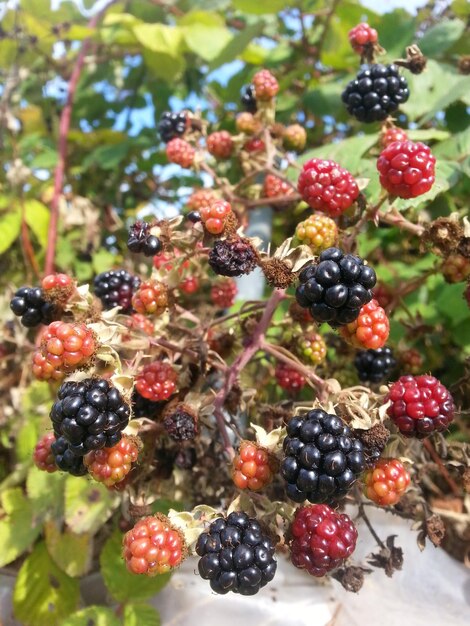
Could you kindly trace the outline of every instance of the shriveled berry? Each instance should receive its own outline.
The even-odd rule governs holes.
[[[249,441],[242,441],[238,452],[233,461],[232,478],[236,486],[240,489],[248,489],[254,491],[259,491],[272,481],[276,466],[275,458],[266,450],[257,444]]]
[[[229,202],[222,200],[216,200],[204,206],[199,209],[201,220],[206,230],[213,235],[219,235],[223,233],[227,220],[230,215],[233,215],[231,206]]]
[[[340,331],[341,335],[345,340],[356,348],[371,349],[376,350],[383,347],[388,339],[390,328],[389,320],[383,308],[381,308],[376,300],[371,300],[370,302],[361,307],[359,315],[356,320],[342,327]]]
[[[186,404],[180,402],[175,405],[168,406],[163,415],[163,424],[166,431],[171,438],[177,441],[181,441],[194,439],[198,432],[198,416],[192,408]]]
[[[324,250],[331,247],[336,243],[338,236],[338,229],[336,223],[330,218],[325,215],[317,214],[313,214],[297,225],[295,233],[297,238],[301,243],[310,247],[314,255],[318,255]]]
[[[398,459],[390,458],[383,458],[378,460],[374,467],[366,471],[363,476],[364,494],[367,498],[380,506],[393,506],[398,502],[410,483],[410,475],[404,466]]]
[[[178,375],[170,363],[163,361],[155,361],[142,368],[135,378],[135,387],[139,394],[143,397],[154,402],[168,400],[175,392]]]
[[[446,387],[439,382],[435,377],[429,375],[409,376],[403,376],[396,382],[391,387],[385,401],[390,400],[391,404],[388,409],[388,415],[403,435],[409,437],[424,438],[435,432],[443,432],[454,418],[455,407],[452,396]]]
[[[51,447],[56,439],[54,434],[50,432],[43,435],[36,444],[33,454],[33,461],[38,469],[51,473],[55,472],[58,469],[56,465],[54,456]]]
[[[332,217],[337,217],[350,208],[359,195],[359,189],[351,173],[333,161],[314,158],[304,163],[303,168],[298,180],[298,190],[303,199],[312,208],[323,212]]]
[[[376,164],[380,175],[380,183],[391,195],[406,199],[419,197],[431,189],[435,180],[435,166],[436,160],[428,146],[419,142],[406,141],[402,142],[397,141],[387,146],[381,153]]]
[[[358,535],[355,527],[348,515],[338,513],[328,506],[323,504],[315,504],[302,507],[296,510],[294,518],[290,528],[292,539],[290,545],[292,563],[297,567],[305,570],[313,576],[320,577],[342,565],[354,552]]]
[[[74,291],[75,284],[72,278],[66,274],[62,273],[54,273],[56,274],[51,274],[44,277],[41,284],[44,296],[47,301],[56,304],[60,308],[65,305]]]
[[[373,290],[373,297],[378,303],[382,308],[387,309],[391,304],[393,302],[394,296],[392,289],[385,283],[380,282],[376,285]]]
[[[186,141],[179,138],[175,138],[168,143],[166,149],[166,154],[169,162],[179,165],[184,168],[190,168],[194,165],[195,149]]]
[[[252,85],[253,83],[255,97],[257,101],[268,101],[275,97],[279,90],[279,85],[276,79],[269,70],[264,69],[256,73],[253,78]]]
[[[210,266],[215,273],[219,275],[233,277],[251,273],[258,264],[258,256],[255,250],[251,244],[247,239],[236,237],[229,239],[216,241],[209,255],[208,261]]]
[[[295,395],[300,392],[306,383],[305,377],[296,370],[283,362],[279,362],[276,366],[275,373],[276,383],[282,388],[289,392],[290,394]]]
[[[139,445],[135,438],[124,435],[120,441],[112,447],[98,450],[93,450],[84,456],[83,460],[88,472],[93,479],[109,487],[115,485],[123,480],[131,470],[132,464],[136,462],[139,454]]]
[[[212,155],[219,159],[225,159],[230,158],[234,146],[232,137],[228,131],[222,130],[223,131],[218,131],[211,134],[207,137],[207,149]]]
[[[125,534],[123,540],[123,556],[128,570],[134,574],[143,574],[149,576],[166,573],[179,566],[184,559],[187,548],[182,533],[174,527],[166,516],[160,515],[149,516],[139,520],[134,527]]]
[[[229,278],[217,281],[212,287],[211,290],[211,299],[214,305],[222,309],[231,307],[234,303],[238,290],[236,283],[233,279]]]
[[[161,315],[166,309],[168,305],[168,291],[166,286],[161,282],[151,279],[150,280],[143,282],[132,297],[132,305],[137,312],[143,314],[150,314]]]
[[[154,335],[155,328],[154,323],[146,316],[140,313],[133,313],[132,315],[126,318],[125,322],[127,327],[132,330],[138,330],[150,336]]]

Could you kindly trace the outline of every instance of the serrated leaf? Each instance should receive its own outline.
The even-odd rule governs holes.
[[[113,511],[118,505],[119,499],[99,483],[89,481],[81,477],[68,476],[66,480],[65,493],[65,520],[67,524],[74,532],[79,533],[89,532],[93,534],[101,527],[111,515]]]
[[[100,564],[101,570],[106,586],[115,599],[120,602],[144,600],[158,593],[170,580],[170,574],[163,574],[152,577],[145,577],[133,574],[128,571],[122,557],[122,533],[116,530],[108,540],[104,546],[100,556]]]
[[[112,610],[103,606],[90,606],[71,615],[62,622],[61,626],[121,626],[121,623]]]
[[[48,551],[50,555],[58,567],[70,577],[78,577],[87,573],[91,568],[93,552],[93,536],[89,533],[77,534],[67,527],[62,533],[57,526],[55,521],[50,520],[45,526],[45,539]]]
[[[48,513],[50,517],[61,515],[64,507],[64,491],[66,474],[62,472],[49,473],[39,470],[35,465],[29,469],[26,481],[26,490],[28,495],[28,499],[34,503],[35,512]]]
[[[26,626],[58,626],[62,624],[62,620],[76,609],[79,599],[79,582],[69,577],[57,567],[50,557],[44,543],[39,543],[23,564],[18,574],[13,595],[14,616]]]
[[[160,626],[161,624],[160,616],[156,609],[147,604],[130,604],[126,603],[124,610],[124,626]]]
[[[26,550],[40,534],[41,530],[40,520],[36,519],[34,507],[32,503],[26,498],[20,488],[6,490],[2,495],[2,507],[7,515],[0,520],[0,567],[12,562]]]

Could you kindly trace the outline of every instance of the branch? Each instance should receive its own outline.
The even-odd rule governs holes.
[[[419,237],[421,237],[425,231],[425,227],[419,224],[415,224],[406,219],[397,209],[392,209],[390,212],[378,215],[380,221],[391,225],[407,231]]]
[[[429,440],[425,439],[423,443],[424,446],[437,466],[442,476],[447,483],[451,490],[453,494],[460,497],[461,493],[457,483],[453,480],[444,464],[443,464],[442,460]]]
[[[59,212],[59,204],[64,182],[67,152],[67,137],[70,127],[75,94],[86,56],[91,44],[91,39],[89,38],[84,40],[77,58],[76,63],[72,71],[68,85],[68,90],[66,103],[61,113],[59,124],[58,153],[58,161],[54,175],[54,188],[53,197],[51,203],[51,209],[45,265],[44,271],[46,275],[54,271],[57,236]],[[116,0],[112,0],[88,22],[88,28],[95,28],[99,20],[110,6],[116,2]]]
[[[330,24],[332,18],[336,9],[340,2],[340,0],[333,0],[331,7],[325,19],[322,32],[321,33],[317,47],[316,54],[316,58],[319,62],[321,54],[326,38]]]

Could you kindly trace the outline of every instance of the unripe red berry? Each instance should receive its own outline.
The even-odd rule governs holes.
[[[359,195],[359,189],[356,182],[350,173],[333,161],[313,158],[304,164],[298,180],[298,190],[303,199],[312,208],[323,212],[332,217],[337,217],[350,208]]]
[[[419,374],[423,368],[424,360],[421,354],[415,348],[411,348],[401,352],[400,355],[401,368],[405,373],[414,374]]]
[[[179,283],[179,289],[184,293],[188,295],[195,293],[199,288],[199,279],[195,276],[187,276]]]
[[[265,143],[262,139],[255,137],[245,142],[243,146],[244,150],[250,153],[254,153],[261,152],[265,151],[266,148]]]
[[[120,441],[115,445],[109,448],[104,448],[97,450],[93,450],[84,456],[84,463],[87,468],[90,475],[94,480],[110,487],[120,483],[127,476],[131,469],[132,463],[136,463],[139,453],[139,445],[135,438],[123,435]]]
[[[294,395],[300,392],[306,383],[306,379],[297,370],[282,362],[277,364],[275,371],[275,377],[279,386]]]
[[[154,515],[139,520],[132,529],[127,532],[123,539],[123,555],[127,568],[131,573],[152,576],[168,572],[181,564],[185,556],[186,548],[184,539],[180,531],[172,526],[168,518],[162,515]]]
[[[238,290],[235,280],[229,278],[221,280],[214,284],[211,289],[211,297],[213,304],[222,309],[228,308],[232,306],[235,300]]]
[[[290,547],[291,551],[291,561],[297,567],[306,571],[313,576],[320,577],[335,569],[341,565],[351,556],[355,549],[357,538],[357,531],[351,519],[345,514],[340,514],[325,504],[314,504],[297,508],[290,530],[292,538]]]
[[[38,469],[51,473],[55,472],[58,469],[55,463],[54,455],[51,450],[51,446],[56,440],[54,433],[46,433],[40,438],[35,447],[33,454],[33,459],[35,464]]]
[[[387,309],[393,301],[394,296],[392,290],[387,284],[380,282],[373,288],[373,297],[379,304],[382,308]]]
[[[455,253],[449,255],[442,264],[442,273],[447,283],[456,283],[464,281],[470,277],[470,259],[460,254]]]
[[[255,96],[257,101],[268,101],[275,97],[279,90],[279,85],[276,79],[269,70],[264,69],[255,74],[252,81],[255,91]]]
[[[151,314],[160,315],[164,312],[168,305],[168,291],[166,285],[156,280],[150,279],[150,280],[143,282],[135,293],[132,298],[132,305],[137,312],[143,314]]]
[[[435,180],[435,167],[436,159],[432,154],[429,147],[419,142],[406,141],[402,142],[395,142],[387,146],[381,153],[376,164],[380,175],[380,183],[391,195],[406,199],[418,197],[431,189]]]
[[[338,229],[336,223],[330,218],[325,215],[313,214],[297,225],[295,234],[298,240],[303,244],[309,246],[314,254],[318,256],[322,251],[335,245],[338,237]]]
[[[275,458],[271,456],[269,452],[255,443],[248,441],[242,441],[238,453],[234,459],[233,463],[232,478],[236,487],[243,490],[248,489],[252,491],[259,491],[272,481],[276,466]]]
[[[64,273],[58,273],[56,274],[51,274],[44,277],[41,284],[45,299],[49,302],[53,302],[60,306],[66,304],[73,292],[75,287],[73,279]]]
[[[178,138],[174,138],[167,144],[166,151],[167,157],[170,162],[177,164],[184,168],[191,168],[194,163],[195,151],[193,147],[185,140]]]
[[[340,328],[340,332],[343,338],[349,343],[355,347],[365,349],[377,349],[384,346],[389,336],[390,326],[388,318],[383,308],[381,308],[376,300],[372,300],[361,308],[358,318],[354,321]]]
[[[211,189],[202,188],[194,190],[188,199],[186,203],[189,209],[195,211],[199,211],[202,207],[210,205],[218,199],[217,194]]]
[[[272,198],[276,197],[294,195],[294,188],[290,184],[276,176],[269,174],[264,179],[263,189],[263,193],[264,197],[268,198]]]
[[[222,200],[216,200],[210,204],[200,208],[199,210],[202,222],[206,230],[213,235],[219,235],[223,233],[229,215],[232,214],[232,209],[229,202]]]
[[[408,140],[408,136],[404,130],[398,127],[392,127],[388,128],[384,128],[381,133],[380,138],[380,143],[383,149],[388,146],[392,143],[397,142],[404,142]]]
[[[178,378],[178,374],[173,368],[171,364],[163,361],[155,361],[142,368],[135,380],[135,388],[142,397],[155,402],[169,399],[176,391],[176,383]]]
[[[366,46],[375,44],[378,40],[378,34],[376,30],[370,27],[370,25],[366,23],[360,23],[349,31],[348,36],[351,46],[355,52],[362,55],[366,50]]]
[[[233,149],[233,141],[229,132],[225,130],[219,131],[210,134],[207,138],[207,148],[210,153],[217,158],[222,159],[226,159],[231,156]]]
[[[135,330],[139,330],[148,335],[153,335],[155,328],[154,324],[149,318],[144,315],[140,313],[134,313],[129,317],[127,317],[125,321],[126,325],[129,329]]]
[[[410,483],[410,475],[404,466],[398,459],[390,458],[380,458],[372,468],[366,471],[363,477],[364,489],[364,495],[379,506],[393,506],[398,502]]]
[[[420,376],[403,376],[391,386],[385,401],[390,400],[391,404],[388,409],[388,415],[403,435],[407,437],[415,437],[420,439],[428,436],[434,432],[445,431],[454,417],[455,407],[452,396],[445,386],[440,383],[435,377],[428,375]]]

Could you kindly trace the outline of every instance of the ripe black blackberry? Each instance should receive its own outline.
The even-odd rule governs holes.
[[[58,398],[53,405],[50,412],[56,438],[62,437],[68,442],[70,451],[77,456],[83,456],[89,451],[113,446],[121,440],[121,432],[128,424],[130,412],[130,408],[116,388],[112,387],[106,379],[88,378],[78,382],[69,381],[62,384],[58,392]]]
[[[248,240],[240,238],[232,238],[234,239],[217,240],[209,254],[208,261],[210,266],[216,274],[231,277],[248,274],[254,270],[258,263],[258,257],[256,252]]]
[[[331,326],[338,326],[347,324],[354,321],[358,317],[361,307],[372,300],[373,295],[371,290],[376,283],[376,273],[371,267],[367,266],[361,258],[350,254],[344,254],[340,249],[332,247],[322,252],[317,263],[311,263],[304,268],[299,276],[300,283],[296,291],[296,299],[299,305],[305,308],[309,308],[312,316],[317,322],[329,322]]]
[[[399,68],[393,64],[389,65],[375,64],[361,70],[355,79],[348,84],[342,95],[342,99],[349,113],[355,116],[359,121],[369,123],[383,120],[398,109],[399,105],[407,101],[409,97],[408,85],[405,77],[399,74]]]
[[[150,233],[150,226],[148,223],[141,221],[137,221],[129,228],[129,235],[127,243],[127,246],[130,251],[134,253],[143,253],[146,257],[154,256],[162,250],[162,244],[158,238]]]
[[[213,591],[220,594],[225,594],[231,591],[245,595],[254,595],[263,587],[272,580],[276,572],[277,564],[274,558],[275,546],[272,540],[263,532],[257,519],[249,518],[245,512],[233,512],[226,518],[219,518],[212,522],[208,530],[199,536],[196,547],[196,553],[201,557],[198,563],[198,571],[202,578],[210,581],[210,585]]]
[[[354,363],[360,380],[377,383],[388,378],[392,372],[396,364],[391,348],[387,347],[376,349],[371,349],[360,351],[356,354]]]
[[[63,436],[59,436],[51,445],[51,449],[56,464],[59,469],[67,472],[74,476],[82,476],[87,473],[87,469],[83,462],[83,456],[76,456],[71,450],[68,442]]]
[[[299,503],[308,500],[313,503],[333,502],[346,495],[364,468],[363,444],[351,432],[350,428],[344,424],[339,417],[319,409],[314,409],[303,415],[294,417],[287,423],[287,435],[283,443],[284,457],[281,466],[281,474],[287,483],[286,492],[289,498]]]
[[[189,221],[193,223],[197,223],[201,221],[201,216],[199,212],[200,211],[191,211],[187,213],[186,217]]]
[[[154,402],[145,398],[138,393],[135,388],[132,397],[132,413],[136,418],[145,417],[152,419],[157,416],[165,402]]]
[[[254,85],[250,84],[245,86],[242,90],[241,98],[241,102],[243,110],[253,114],[257,112],[257,106],[255,94],[255,90]]]
[[[116,306],[121,306],[124,313],[130,312],[132,308],[131,304],[132,296],[139,286],[141,281],[138,277],[132,275],[124,269],[118,270],[110,270],[97,275],[94,280],[94,286],[95,294],[101,301],[105,309],[110,309]]]
[[[171,438],[177,441],[181,441],[194,439],[198,432],[197,423],[198,420],[197,415],[189,406],[182,403],[175,404],[169,404],[163,415],[163,425],[166,431]]]
[[[163,142],[167,143],[172,139],[184,135],[187,127],[187,117],[184,112],[176,113],[166,111],[162,113],[158,126],[158,131]]]
[[[48,324],[57,318],[58,310],[52,303],[48,302],[43,298],[44,294],[42,289],[38,287],[29,287],[23,286],[15,292],[14,296],[10,302],[10,307],[12,311],[16,316],[21,317],[21,321],[22,325],[28,328],[34,327],[40,324]]]

